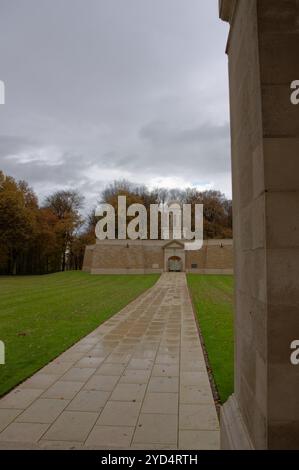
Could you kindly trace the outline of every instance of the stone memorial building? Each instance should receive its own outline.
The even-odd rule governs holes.
[[[86,248],[83,266],[83,270],[92,274],[123,274],[127,273],[136,274],[170,272],[168,271],[179,272],[202,273],[211,274],[232,274],[233,270],[233,244],[232,240],[209,240],[205,241],[201,250],[195,251],[186,251],[184,248],[184,241],[174,240],[107,240],[103,241],[97,240],[95,245],[87,246]]]

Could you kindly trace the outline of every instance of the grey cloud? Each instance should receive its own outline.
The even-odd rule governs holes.
[[[9,155],[13,155],[18,153],[29,149],[36,145],[37,143],[27,137],[20,136],[14,135],[0,135],[0,158]]]
[[[218,20],[217,0],[88,0],[12,0],[1,0],[0,35],[1,78],[6,83],[6,105],[0,107],[1,136],[0,141],[0,168],[16,177],[28,180],[43,198],[45,192],[64,185],[79,188],[90,202],[110,179],[126,177],[139,182],[152,184],[166,177],[181,184],[209,184],[230,194],[227,63],[224,51],[228,27]]]
[[[229,141],[229,124],[219,125],[214,125],[210,123],[205,123],[199,126],[185,129],[171,128],[164,122],[155,121],[144,126],[140,131],[140,137],[146,139],[155,145],[168,145],[172,143],[173,145],[182,144],[191,144],[203,142],[210,142],[215,139],[223,141]]]
[[[76,184],[82,177],[82,172],[86,167],[86,163],[83,158],[79,155],[62,154],[61,158],[61,162],[53,163],[50,159],[51,155],[49,155],[49,162],[38,160],[22,162],[16,158],[10,158],[10,156],[6,156],[3,160],[6,173],[14,175],[18,179],[23,179],[30,180],[34,184],[43,182],[69,185]]]

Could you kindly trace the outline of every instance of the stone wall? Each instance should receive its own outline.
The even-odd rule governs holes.
[[[263,225],[265,195],[261,190],[260,183],[263,177],[262,158],[262,144],[263,140],[258,35],[257,12],[257,0],[242,0],[237,3],[234,21],[234,28],[231,29],[228,46],[230,59],[229,65],[232,146],[233,206],[235,250],[237,254],[235,258],[236,318],[236,330],[237,334],[235,347],[236,367],[240,373],[235,375],[235,392],[241,412],[255,448],[266,448],[266,428],[267,410],[262,398],[266,393],[266,338],[265,312],[267,299],[264,279],[266,275],[266,255],[263,237]]]
[[[87,246],[85,250],[83,265],[82,270],[86,272],[91,272],[93,259],[93,253],[95,245],[91,245],[93,246]]]
[[[299,220],[298,216],[299,194],[298,162],[299,146],[299,106],[291,105],[291,82],[299,78],[298,44],[299,36],[299,0],[220,0],[220,16],[231,23],[227,48],[229,61],[231,122],[234,237],[235,259],[235,394],[223,408],[221,421],[222,449],[299,449],[299,403],[297,390],[299,386],[299,369],[290,363],[290,346],[293,339],[298,339],[299,325],[298,305],[299,301],[298,267],[299,263]]]
[[[233,274],[233,245],[232,240],[210,240],[205,242],[202,249],[194,252],[190,251],[186,251],[186,272],[213,274]]]
[[[94,274],[109,273],[160,273],[167,270],[167,257],[164,256],[170,242],[162,241],[132,241],[106,240],[108,241],[99,242],[94,245],[86,247],[83,268],[84,271]],[[185,251],[180,249],[178,253],[180,257],[184,255],[183,264],[187,272],[199,273],[232,274],[233,270],[233,245],[232,240],[210,240],[205,242],[201,251]]]

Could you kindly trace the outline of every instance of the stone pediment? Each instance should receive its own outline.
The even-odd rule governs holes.
[[[163,246],[163,249],[184,249],[184,244],[182,242],[175,240],[171,240]]]

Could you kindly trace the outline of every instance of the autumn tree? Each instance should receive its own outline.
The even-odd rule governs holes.
[[[57,233],[57,227],[59,223],[59,220],[57,216],[51,209],[44,207],[39,209],[37,220],[37,232],[35,240],[36,252],[35,258],[36,260],[36,272],[40,274],[45,273],[49,273],[59,271],[61,268],[61,249]]]
[[[43,274],[67,269],[81,269],[86,245],[95,244],[95,227],[98,219],[95,215],[95,211],[91,210],[83,219],[81,212],[83,199],[77,191],[58,191],[46,198],[45,204],[40,207],[35,193],[25,181],[17,181],[10,176],[5,176],[0,170],[0,274]],[[219,191],[206,191],[200,192],[193,188],[185,189],[174,189],[160,188],[150,189],[143,185],[134,184],[125,180],[114,182],[106,187],[100,196],[99,202],[109,203],[114,207],[116,215],[118,210],[118,195],[126,196],[128,206],[134,203],[145,205],[149,219],[151,204],[163,204],[175,201],[192,204],[193,208],[195,204],[204,204],[204,238],[232,238],[232,202]],[[150,222],[148,218],[148,237],[150,228]],[[127,217],[128,224],[132,217]],[[193,210],[193,226],[194,224],[194,208]]]
[[[24,182],[16,182],[12,177],[6,176],[1,172],[0,175],[0,248],[2,264],[2,269],[10,274],[16,274],[18,270],[18,264],[25,264],[28,260],[28,252],[30,249],[30,243],[34,238],[36,230],[36,219],[38,208],[37,197],[29,186]],[[27,260],[25,259],[27,254]]]
[[[83,198],[77,191],[58,191],[47,197],[44,207],[52,212],[57,219],[57,222],[54,229],[57,237],[57,243],[58,243],[61,261],[61,269],[63,272],[66,268],[66,262],[68,254],[71,252],[71,246],[76,232],[83,223],[83,221],[79,212],[83,204]]]
[[[203,204],[204,220],[204,239],[215,238],[232,238],[232,202],[225,197],[225,195],[218,191],[205,191],[201,192],[193,188],[179,189],[156,188],[150,191],[146,186],[136,185],[125,180],[119,181],[115,181],[106,188],[101,195],[100,201],[111,204],[114,207],[116,215],[118,211],[118,196],[123,195],[127,197],[127,206],[134,203],[138,203],[142,204],[146,207],[148,216],[148,233],[149,231],[149,212],[150,204],[165,204],[175,201],[181,204],[192,204],[192,227],[194,231],[194,211],[195,204]],[[117,227],[117,216],[116,218],[116,229]],[[127,216],[127,223],[130,221]]]
[[[192,189],[186,191],[186,203],[192,204],[193,208],[195,204],[203,204],[203,213],[204,221],[203,219],[204,237],[206,239],[221,239],[232,238],[232,204],[230,200],[226,199],[225,195],[218,191],[211,190],[200,192]],[[194,210],[192,212],[194,215]]]

